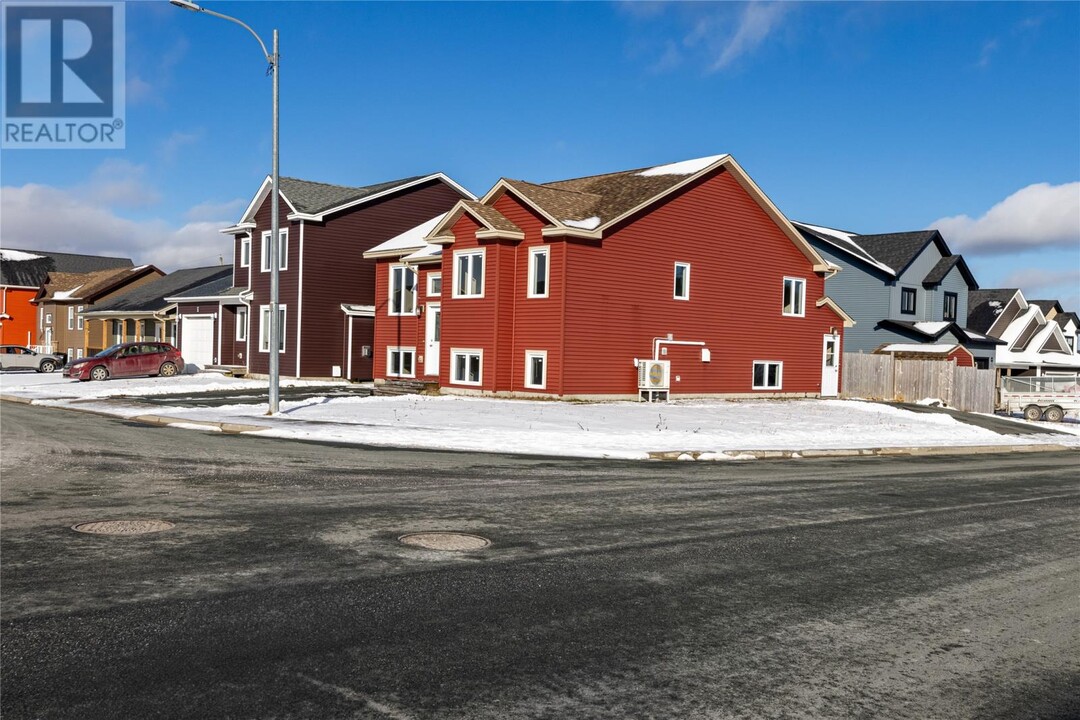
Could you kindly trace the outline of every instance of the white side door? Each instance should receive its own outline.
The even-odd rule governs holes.
[[[821,397],[836,397],[838,393],[839,382],[840,340],[839,335],[825,335],[823,341],[822,377],[821,390]]]
[[[439,372],[439,363],[441,328],[441,303],[428,303],[425,314],[426,320],[424,374],[437,376]]]
[[[180,350],[185,363],[197,365],[201,369],[214,363],[214,318],[210,316],[182,316],[181,346]]]

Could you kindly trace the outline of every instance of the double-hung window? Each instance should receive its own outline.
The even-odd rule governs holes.
[[[782,367],[783,363],[780,361],[755,361],[753,364],[753,376],[752,389],[780,389],[782,386]]]
[[[390,315],[411,315],[416,313],[417,275],[415,270],[406,266],[390,266],[389,301],[388,311]]]
[[[78,330],[84,330],[84,319],[82,316],[85,306],[80,304],[76,309],[76,325]]]
[[[901,297],[900,312],[903,314],[912,315],[916,314],[917,304],[917,291],[913,288],[903,287],[901,290]]]
[[[388,347],[387,352],[387,376],[402,377],[415,377],[415,347]]]
[[[287,229],[279,229],[279,236],[278,251],[279,261],[278,270],[287,270],[288,242],[288,233]],[[261,257],[261,271],[266,272],[271,271],[270,240],[271,236],[271,232],[267,231],[262,234]]]
[[[679,300],[689,300],[690,286],[690,273],[691,267],[689,263],[677,262],[674,265],[674,283],[673,298]]]
[[[236,327],[235,330],[235,339],[238,341],[247,341],[248,312],[246,307],[237,307],[235,318]]]
[[[67,330],[74,330],[75,320],[75,307],[70,305],[67,309]]]
[[[525,380],[524,384],[526,388],[540,389],[544,389],[546,385],[547,351],[543,351],[525,350]]]
[[[785,277],[783,287],[783,299],[782,314],[786,316],[792,316],[803,317],[805,314],[805,280],[800,278],[795,278]]]
[[[251,258],[251,238],[249,234],[248,236],[241,237],[239,249],[239,267],[249,267]]]
[[[482,381],[482,350],[476,349],[451,349],[451,375],[453,383],[468,385],[480,385]]]
[[[529,250],[528,288],[527,297],[532,298],[544,298],[549,296],[549,247],[534,247]]]
[[[453,297],[457,298],[478,297],[484,297],[484,261],[485,253],[483,249],[476,250],[458,251],[454,253],[454,276]]]
[[[271,314],[269,305],[261,305],[260,310],[259,339],[259,347],[261,352],[269,352],[270,346],[270,322]],[[282,305],[278,305],[278,312],[280,327],[280,333],[278,345],[278,351],[284,353],[286,344],[286,307]]]
[[[948,321],[955,321],[957,318],[958,294],[951,292],[945,292],[943,302],[943,320]]]

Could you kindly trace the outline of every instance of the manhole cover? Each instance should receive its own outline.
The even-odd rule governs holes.
[[[72,526],[73,530],[83,533],[111,535],[131,535],[151,533],[164,531],[174,527],[174,523],[161,520],[110,520],[82,523]]]
[[[462,551],[477,550],[491,545],[489,540],[476,535],[452,532],[426,532],[402,535],[398,540],[403,544],[432,550],[451,551]]]

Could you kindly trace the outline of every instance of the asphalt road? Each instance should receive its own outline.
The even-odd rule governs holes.
[[[282,718],[1080,718],[1080,518],[1075,453],[726,463],[626,463],[346,448],[143,426],[59,410],[2,403],[0,407],[0,716],[18,718]],[[492,539],[487,550],[455,554],[407,548],[396,541],[403,532],[458,529]],[[170,531],[142,536],[91,536],[69,530],[78,521],[159,517],[177,523]]]

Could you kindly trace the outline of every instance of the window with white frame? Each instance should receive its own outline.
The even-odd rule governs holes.
[[[527,298],[546,298],[549,294],[548,288],[549,282],[549,247],[533,247],[529,251],[528,287]]]
[[[237,307],[235,319],[235,339],[238,341],[247,341],[248,312],[247,307]]]
[[[51,326],[53,321],[53,317],[52,313],[46,313],[45,316],[44,320],[44,324],[48,326]]]
[[[85,306],[79,305],[76,310],[77,314],[76,321],[78,331],[84,329],[84,319],[82,315]]]
[[[75,355],[76,359],[82,359],[84,356],[84,349],[82,348],[76,348],[76,353]]]
[[[388,347],[387,352],[387,376],[400,377],[415,377],[415,347]]]
[[[482,248],[478,250],[458,251],[454,253],[454,278],[453,297],[457,298],[478,297],[484,297],[484,264],[485,252]]]
[[[74,357],[74,348],[72,347],[68,347],[67,350],[67,356],[69,359]]]
[[[427,296],[441,296],[441,273],[430,273],[427,278]]]
[[[526,388],[544,389],[546,385],[547,351],[526,350],[525,353],[525,380],[524,384]]]
[[[451,349],[451,381],[457,384],[474,385],[480,385],[482,381],[482,350],[476,349]]]
[[[752,389],[780,389],[782,386],[782,369],[783,363],[780,361],[754,361],[753,366],[753,376]]]
[[[261,305],[260,310],[259,337],[259,346],[260,352],[269,352],[270,346],[270,325],[271,313],[269,305]],[[286,306],[278,305],[278,313],[280,329],[280,335],[278,339],[278,350],[281,354],[285,351],[286,341]]]
[[[251,236],[247,235],[240,239],[239,252],[239,267],[249,267],[251,258]]]
[[[75,320],[75,307],[70,305],[67,309],[67,330],[74,330]]]
[[[279,229],[279,236],[278,251],[279,261],[279,270],[287,270],[288,243],[288,234],[287,229]],[[267,231],[262,234],[261,257],[261,271],[267,272],[271,271],[270,248],[271,231]]]
[[[791,278],[785,277],[783,287],[783,301],[782,314],[786,316],[797,316],[801,317],[805,315],[805,280],[800,278]]]
[[[389,297],[388,310],[388,315],[410,315],[416,313],[416,297],[417,275],[415,269],[402,265],[390,267]]]
[[[673,298],[679,300],[689,300],[690,278],[690,273],[691,267],[689,263],[679,262],[674,263],[674,283]]]

